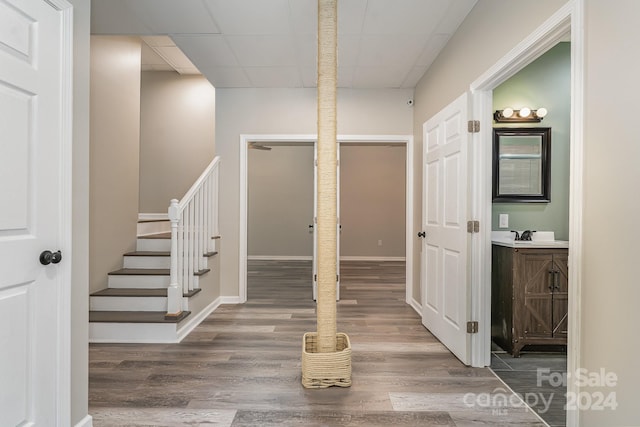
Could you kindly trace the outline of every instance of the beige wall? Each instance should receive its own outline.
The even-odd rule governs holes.
[[[427,72],[418,83],[415,90],[414,126],[414,228],[419,230],[421,226],[422,192],[422,125],[436,113],[468,90],[471,83],[504,56],[519,42],[530,34],[550,16],[565,4],[565,0],[542,0],[534,2],[494,0],[479,0],[470,13]],[[414,285],[413,296],[416,301],[421,302],[420,275],[420,263],[421,243],[417,238],[414,244],[414,254],[415,258],[413,280]]]
[[[385,145],[341,144],[340,151],[340,220],[342,227],[340,239],[340,257],[405,257],[405,210],[406,150],[404,145],[389,146]]]
[[[640,146],[638,140],[636,107],[640,90],[640,58],[635,53],[640,34],[637,21],[640,14],[640,2],[633,0],[621,0],[614,3],[604,0],[587,0],[585,6],[587,35],[586,42],[585,118],[584,230],[581,315],[581,342],[580,355],[582,367],[596,373],[600,368],[617,374],[618,384],[615,389],[599,389],[607,395],[611,391],[616,392],[619,405],[615,411],[583,411],[580,427],[639,425],[640,417],[637,394],[640,375],[637,356],[640,349],[635,322],[640,294],[638,276],[637,216],[640,211],[640,200],[637,195],[640,178]]]
[[[71,425],[77,425],[88,413],[88,324],[89,254],[89,111],[90,11],[90,3],[86,1],[70,0],[74,7],[73,30],[74,34],[73,117],[72,204],[72,259],[71,314]]]
[[[240,134],[316,134],[316,89],[223,89],[217,88],[216,93],[216,151],[222,158],[220,195],[221,199],[220,226],[225,250],[221,251],[222,295],[229,296],[239,295],[238,283],[239,241],[239,142]],[[407,106],[407,100],[413,96],[413,90],[338,90],[338,134],[410,134],[412,130],[412,109]]]
[[[247,233],[248,255],[253,256],[276,256],[295,257],[304,256],[311,257],[313,253],[313,235],[307,226],[313,223],[314,189],[313,165],[314,159],[314,144],[286,145],[266,144],[273,149],[268,151],[252,149],[248,151],[248,204]]]
[[[203,76],[184,76],[172,71],[142,71],[141,82],[140,105],[140,178],[139,213],[166,213],[171,199],[181,199],[213,158],[215,149],[215,90]]]
[[[108,272],[122,267],[122,254],[135,249],[135,244],[138,208],[140,107],[140,63],[141,41],[137,38],[125,37],[91,36],[90,162],[90,263],[89,282],[91,291],[106,288]]]

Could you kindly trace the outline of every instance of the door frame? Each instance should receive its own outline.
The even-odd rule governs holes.
[[[480,121],[480,133],[472,148],[472,179],[473,183],[470,216],[486,226],[482,227],[478,239],[472,239],[471,277],[479,278],[471,284],[472,318],[480,321],[479,334],[472,334],[472,366],[490,366],[491,344],[490,328],[491,320],[491,243],[492,205],[491,200],[492,180],[492,139],[493,89],[508,79],[552,47],[570,32],[571,36],[571,119],[570,152],[569,287],[568,372],[574,372],[581,366],[580,351],[580,323],[581,279],[583,244],[582,240],[584,193],[583,181],[584,161],[583,153],[584,115],[583,97],[584,89],[584,0],[570,0],[531,34],[470,85],[473,98],[473,116]],[[567,414],[567,427],[577,426],[579,413],[570,410]],[[580,390],[573,380],[567,383],[567,392],[577,394]]]
[[[240,134],[240,157],[239,202],[240,206],[239,219],[239,269],[238,273],[239,281],[239,303],[247,302],[247,260],[248,256],[247,233],[248,206],[247,202],[248,192],[248,147],[251,142],[267,143],[272,142],[317,142],[317,135],[313,134]],[[405,250],[406,302],[413,307],[413,265],[414,260],[413,247],[413,191],[414,187],[413,178],[414,173],[413,156],[413,135],[337,135],[337,142],[372,144],[399,143],[406,145],[405,174]]]

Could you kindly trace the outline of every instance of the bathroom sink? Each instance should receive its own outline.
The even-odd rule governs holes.
[[[555,233],[552,231],[542,231],[533,233],[532,240],[514,240],[515,233],[507,231],[492,231],[492,243],[497,245],[515,248],[569,248],[569,242],[564,240],[555,240]]]

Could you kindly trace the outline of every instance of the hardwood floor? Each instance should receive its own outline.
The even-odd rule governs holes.
[[[248,273],[248,303],[240,305],[223,305],[213,313],[180,344],[164,345],[126,345],[92,344],[90,348],[89,412],[94,418],[94,426],[390,426],[545,426],[530,410],[519,404],[500,380],[488,369],[469,368],[462,364],[422,326],[418,315],[405,302],[404,263],[344,262],[341,267],[341,300],[338,305],[338,330],[349,335],[352,345],[353,384],[351,388],[304,389],[301,384],[301,350],[303,333],[315,330],[315,305],[311,298],[311,264],[303,261],[251,261]]]

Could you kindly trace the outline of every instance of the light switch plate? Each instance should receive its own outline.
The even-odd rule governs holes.
[[[509,226],[509,215],[507,214],[500,214],[499,217],[499,228],[508,228]]]

